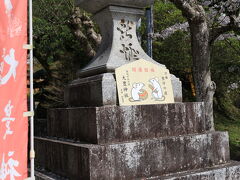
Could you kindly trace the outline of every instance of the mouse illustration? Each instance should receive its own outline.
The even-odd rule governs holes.
[[[139,101],[147,99],[148,95],[147,91],[143,89],[141,89],[145,86],[144,84],[140,82],[141,83],[134,83],[131,91],[131,95],[132,97],[128,100],[132,102],[136,101]]]
[[[148,86],[152,89],[152,97],[156,100],[160,101],[164,101],[165,100],[165,96],[163,96],[163,93],[160,83],[158,82],[158,78],[153,78],[148,81],[152,84]]]

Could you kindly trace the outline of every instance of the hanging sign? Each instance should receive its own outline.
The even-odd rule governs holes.
[[[0,180],[21,180],[27,178],[27,150],[28,128],[28,121],[26,117],[23,117],[23,113],[27,111],[27,62],[27,51],[22,46],[27,43],[27,0],[1,0],[0,3]]]
[[[117,85],[119,101],[119,105],[134,105],[155,104],[174,103],[174,99],[172,85],[169,70],[165,68],[145,60],[141,59],[120,67],[115,70]]]

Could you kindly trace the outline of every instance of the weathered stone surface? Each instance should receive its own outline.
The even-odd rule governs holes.
[[[142,9],[149,5],[153,4],[154,0],[76,0],[76,5],[79,6],[85,10],[91,13],[95,13],[110,5],[114,5],[127,7],[142,8]]]
[[[80,144],[57,140],[53,140],[44,138],[35,138],[36,154],[41,155],[36,158],[36,164],[43,166],[47,169],[55,173],[69,178],[73,180],[77,179],[106,180],[126,180],[143,177],[148,177],[166,174],[169,173],[202,168],[229,162],[229,155],[228,134],[225,132],[212,132],[212,133],[193,135],[189,135],[146,140],[119,144],[97,145]]]
[[[173,174],[163,176],[146,178],[142,177],[143,178],[131,179],[134,180],[183,180],[239,180],[240,178],[240,162],[233,162],[235,161],[222,165],[219,165],[209,168],[202,169],[175,173]],[[42,172],[35,171],[35,179],[38,180],[67,180],[66,178],[58,177],[60,176],[46,174]]]
[[[201,169],[199,170],[175,173],[170,175],[156,177],[146,178],[141,178],[137,180],[240,180],[240,162],[232,162],[222,165],[220,165],[209,168]]]
[[[117,104],[117,97],[116,82],[112,73],[106,73],[105,74],[101,74],[99,75],[81,79],[78,79],[72,82],[65,90],[64,97],[66,105],[67,104],[70,106],[79,107],[94,106],[115,105]]]
[[[47,119],[39,119],[35,118],[34,121],[34,134],[37,136],[46,136],[47,134]]]
[[[135,179],[135,178],[131,180],[239,180],[240,178],[240,162],[233,162],[235,161],[222,165],[219,165],[209,168],[202,169],[189,171],[174,173],[173,174],[156,177],[144,178],[145,177]],[[45,174],[45,172],[41,172],[35,171],[35,179],[38,180],[66,180],[68,179],[64,178],[54,175],[49,175],[49,173]]]
[[[48,115],[47,128],[48,136],[59,137],[78,140],[91,143],[101,144],[135,140],[168,136],[172,136],[195,133],[201,133],[206,131],[204,111],[204,103],[175,103],[173,104],[145,105],[139,106],[110,106],[86,108],[53,109],[49,111]]]
[[[101,32],[102,38],[102,42],[95,57],[91,61],[87,66],[82,69],[78,71],[78,77],[85,77],[108,72],[114,72],[116,68],[126,64],[140,59],[144,59],[160,66],[165,67],[165,66],[155,61],[145,53],[138,41],[136,33],[136,25],[139,21],[140,17],[144,15],[144,11],[141,9],[125,7],[117,6],[108,6],[108,7],[96,14],[94,18],[99,25]]]
[[[177,102],[182,102],[182,83],[179,78],[178,78],[175,76],[171,74],[171,80],[173,89],[174,97],[174,101]]]
[[[123,6],[109,6],[95,15],[95,19],[100,26],[101,32],[103,39],[99,49],[96,55],[88,65],[82,69],[78,71],[78,77],[86,77],[109,72],[114,73],[115,69],[123,65],[140,59],[144,59],[152,62],[160,66],[165,67],[164,65],[160,64],[155,61],[145,53],[138,41],[136,33],[136,25],[140,17],[144,14],[143,10],[136,8],[130,8],[126,6],[122,7]],[[178,78],[172,75],[172,81],[174,92],[175,98],[175,102],[182,101],[182,88],[181,83]],[[145,4],[150,2],[148,1],[141,1],[143,0],[137,2],[133,0],[129,1],[118,1],[119,3],[128,4],[130,7],[132,3],[141,6],[142,2]],[[88,4],[84,7],[88,9],[88,5],[91,8],[96,7],[106,1],[98,1],[98,4],[91,5],[92,1],[82,1],[80,2]],[[118,0],[112,0],[111,3],[116,2]],[[106,0],[109,2],[111,0]]]

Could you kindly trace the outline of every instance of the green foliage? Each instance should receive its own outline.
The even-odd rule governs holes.
[[[240,160],[240,150],[239,152],[240,146],[240,121],[236,121],[234,122],[229,120],[225,115],[215,111],[214,117],[215,119],[215,126],[216,130],[223,131],[228,131],[230,140],[230,143],[231,159],[236,160]]]
[[[178,31],[163,41],[155,41],[153,45],[154,49],[153,53],[154,55],[154,59],[163,64],[169,69],[171,73],[177,76],[182,81],[183,87],[183,93],[184,101],[194,101],[195,99],[191,90],[191,83],[194,83],[188,78],[192,76],[192,66],[191,51],[189,35],[184,32]]]
[[[159,1],[155,1],[154,8],[154,28],[156,32],[160,32],[173,25],[177,23],[182,23],[186,21],[184,17],[182,16],[182,12],[178,9],[176,8],[174,4],[169,2],[170,1],[162,0],[157,0]]]
[[[38,109],[54,107],[60,107],[64,106],[63,97],[64,86],[72,80],[76,78],[76,71],[88,62],[89,58],[85,56],[82,50],[84,47],[77,41],[68,25],[68,22],[72,14],[74,6],[73,5],[74,0],[35,0],[33,3],[34,15],[33,13],[34,36],[34,55],[36,63],[35,64],[35,86],[37,89],[35,96],[35,100],[39,102]],[[39,79],[39,74],[43,74],[41,76],[42,80]]]
[[[229,119],[236,120],[240,119],[240,111],[239,106],[236,106],[240,97],[240,75],[239,77],[240,71],[240,45],[239,40],[233,39],[227,39],[229,40],[220,41],[216,42],[213,48],[212,53],[212,62],[211,66],[212,72],[212,79],[216,82],[217,86],[215,97],[215,106],[216,110],[220,111],[226,115]]]
[[[183,85],[183,91],[184,97],[183,95],[185,101],[195,101],[191,89],[191,83],[189,77],[192,76],[191,70],[192,68],[191,47],[191,43],[189,34],[181,31],[174,32],[174,34],[163,40],[162,39],[158,39],[153,42],[153,58],[160,63],[165,65],[169,69],[171,73],[177,76],[182,81]],[[182,23],[186,21],[184,17],[182,16],[181,11],[176,8],[173,4],[168,1],[155,1],[154,12],[154,32],[160,32],[171,26],[172,26],[178,23]]]
[[[69,20],[73,10],[73,4],[72,0],[60,0],[62,1],[56,0],[36,0],[33,5],[34,11],[34,19],[33,17],[34,29],[35,53],[37,60],[41,61],[43,57],[46,63],[51,63],[56,61],[60,61],[65,58],[71,59],[71,62],[74,62],[76,68],[76,63],[79,69],[81,64],[85,64],[84,60],[87,58],[81,52],[82,46],[78,43],[76,39],[71,32],[67,24]],[[78,60],[76,60],[82,58],[80,63]]]
[[[187,69],[191,69],[192,64],[190,51],[191,52],[190,42],[189,35],[184,32],[178,31],[163,41],[155,41],[153,45],[154,47],[154,58],[158,60],[160,63],[165,64],[172,73],[179,74],[182,76],[186,68]]]

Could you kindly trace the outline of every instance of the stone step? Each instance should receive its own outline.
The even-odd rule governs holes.
[[[35,180],[68,180],[68,179],[52,173],[47,171],[43,169],[39,170],[39,168],[36,168],[35,171]]]
[[[136,180],[240,180],[240,162],[232,161],[232,162],[220,165],[219,165],[209,168],[200,169],[192,171],[181,172],[167,175],[155,177],[147,178],[140,178]]]
[[[102,144],[136,140],[139,139],[143,139],[182,135],[186,134],[201,133],[207,131],[204,113],[204,104],[200,102],[198,103],[181,103],[165,104],[153,105],[131,106],[109,106],[86,108],[88,107],[78,108],[56,109],[49,110],[47,125],[47,135],[53,137],[67,138],[95,144]]]
[[[233,161],[228,163],[208,168],[200,169],[189,171],[185,171],[166,175],[153,177],[147,178],[136,178],[130,180],[239,180],[240,178],[240,162],[237,162]],[[69,180],[66,178],[51,174],[48,172],[44,172],[40,171],[40,172],[36,170],[35,172],[36,180]]]
[[[69,142],[62,140],[56,140],[48,138],[35,137],[36,157],[36,164],[45,168],[55,173],[73,180],[77,179],[106,180],[127,180],[142,177],[148,177],[181,171],[203,168],[225,163],[229,161],[229,151],[228,136],[227,132],[210,132],[212,133],[167,137],[156,139],[149,139],[125,143],[97,145]]]

